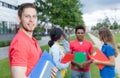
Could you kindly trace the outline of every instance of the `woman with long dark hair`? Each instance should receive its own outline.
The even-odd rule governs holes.
[[[55,62],[56,64],[56,66],[58,70],[57,74],[57,78],[64,78],[66,70],[66,69],[69,65],[69,63],[63,64],[60,62],[63,57],[65,54],[65,53],[70,51],[69,48],[69,43],[64,39],[64,35],[63,31],[59,28],[55,28],[51,30],[50,35],[51,40],[48,42],[48,44],[50,47],[50,54]]]

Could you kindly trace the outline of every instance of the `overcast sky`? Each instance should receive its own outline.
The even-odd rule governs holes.
[[[120,0],[81,0],[81,2],[83,5],[83,12],[86,13],[92,12],[98,10],[112,9],[115,8],[120,8]]]
[[[34,0],[17,0],[18,4],[19,5],[23,3],[28,3],[28,2],[32,3],[36,1]]]
[[[117,20],[119,23],[120,19],[120,0],[81,0],[81,2],[83,5],[82,11],[83,13],[83,18],[85,22],[86,25],[89,26],[95,25],[96,23],[102,21],[107,15],[108,19],[109,17],[112,23],[113,20]]]

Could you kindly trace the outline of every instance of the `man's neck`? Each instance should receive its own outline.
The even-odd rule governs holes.
[[[83,42],[84,40],[85,39],[81,40],[77,40],[80,42]]]
[[[31,38],[32,38],[32,36],[33,32],[29,32],[25,30],[22,28],[20,28],[23,32]]]

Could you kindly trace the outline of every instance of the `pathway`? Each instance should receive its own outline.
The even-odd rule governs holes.
[[[8,48],[10,47],[6,46],[8,47],[4,47],[0,48],[0,60],[8,57]],[[46,45],[50,39],[48,36],[44,36],[46,37],[42,37],[42,39],[38,41],[39,45],[42,46]]]

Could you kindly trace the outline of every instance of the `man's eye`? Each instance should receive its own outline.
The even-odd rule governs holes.
[[[30,17],[28,16],[24,16],[28,18]]]
[[[33,16],[33,18],[36,18],[38,16]]]
[[[83,33],[76,33],[79,34],[85,34]]]

